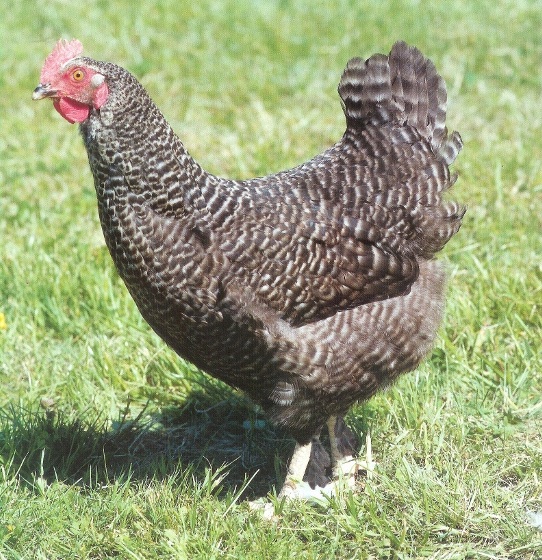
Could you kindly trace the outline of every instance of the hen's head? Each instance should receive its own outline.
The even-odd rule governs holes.
[[[67,120],[71,123],[84,121],[88,118],[91,108],[99,109],[107,99],[109,92],[105,76],[90,66],[88,60],[81,57],[83,46],[78,40],[65,41],[60,40],[45,61],[41,72],[40,83],[33,93],[33,99],[38,100],[47,97],[52,98],[55,109]]]

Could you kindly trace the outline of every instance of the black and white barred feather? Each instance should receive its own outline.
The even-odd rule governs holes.
[[[402,372],[414,369],[431,348],[441,318],[444,301],[444,273],[433,257],[459,229],[464,209],[442,197],[455,180],[448,168],[461,148],[460,134],[446,132],[446,87],[432,63],[417,50],[399,41],[388,56],[375,55],[366,61],[351,59],[338,86],[348,126],[342,140],[310,161],[286,172],[246,181],[227,180],[207,173],[193,160],[138,81],[121,67],[85,58],[80,59],[106,77],[110,93],[106,104],[81,125],[98,196],[99,213],[106,242],[118,270],[145,319],[176,352],[210,374],[245,391],[301,443],[311,440],[331,415],[343,415],[354,402],[365,399]]]

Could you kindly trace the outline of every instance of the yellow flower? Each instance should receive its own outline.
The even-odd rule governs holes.
[[[4,313],[1,313],[0,311],[0,330],[6,330],[7,328],[7,324],[6,322]]]

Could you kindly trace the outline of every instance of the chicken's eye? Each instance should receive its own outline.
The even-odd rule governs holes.
[[[84,77],[84,73],[81,69],[77,69],[72,73],[72,77],[74,81],[80,82]]]

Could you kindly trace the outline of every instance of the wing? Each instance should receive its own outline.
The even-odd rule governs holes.
[[[400,205],[383,206],[368,200],[349,201],[349,192],[355,194],[355,185],[345,186],[346,196],[325,198],[326,179],[318,176],[319,168],[332,176],[335,168],[331,160],[321,167],[312,163],[293,171],[265,179],[266,184],[249,184],[243,196],[239,197],[218,228],[217,238],[221,240],[220,251],[231,264],[223,283],[239,283],[248,288],[264,303],[295,327],[299,326],[369,302],[390,298],[407,292],[418,275],[418,265],[412,239],[416,223],[405,207]],[[319,192],[311,196],[311,185]]]
[[[444,124],[446,112],[446,88],[434,65],[416,49],[397,42],[388,56],[375,55],[363,63],[359,58],[349,61],[338,87],[348,125],[343,139],[328,151],[302,166],[270,177],[245,183],[243,193],[230,206],[229,219],[219,225],[222,250],[232,264],[233,280],[249,286],[259,298],[295,326],[318,320],[363,304],[407,293],[418,275],[418,258],[432,258],[459,228],[464,210],[454,202],[443,202],[442,195],[454,182],[448,168],[461,148],[461,140],[457,132],[448,137]]]

